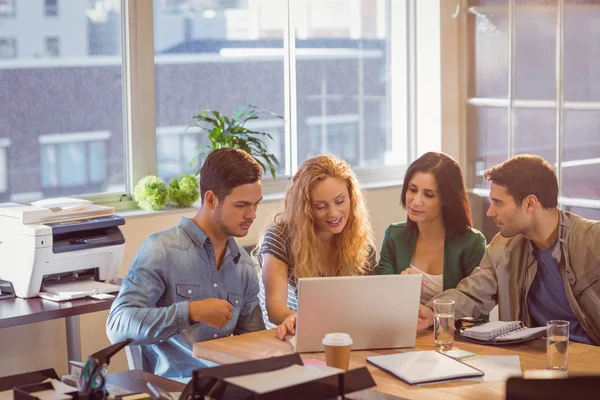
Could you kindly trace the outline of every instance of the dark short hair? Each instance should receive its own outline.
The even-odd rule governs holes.
[[[505,187],[510,195],[514,197],[516,204],[520,206],[524,198],[530,195],[535,195],[543,208],[556,208],[558,205],[558,180],[555,172],[551,165],[541,157],[534,155],[523,154],[517,155],[485,171],[484,175],[487,180],[495,184]]]
[[[201,168],[200,173],[200,179],[201,201],[204,202],[204,198],[207,191],[213,191],[219,201],[222,201],[225,197],[231,193],[234,188],[241,185],[254,183],[261,180],[262,176],[262,168],[258,162],[250,155],[243,150],[232,148],[223,148],[214,150],[208,155]]]
[[[461,233],[472,228],[472,221],[466,188],[463,180],[462,171],[458,163],[451,157],[444,153],[432,152],[428,152],[421,156],[410,165],[405,175],[401,196],[402,205],[406,210],[406,194],[410,182],[417,172],[430,173],[434,175],[438,188],[438,193],[442,202],[442,216],[445,229],[447,233]],[[414,230],[418,229],[416,223],[407,216],[407,227]]]

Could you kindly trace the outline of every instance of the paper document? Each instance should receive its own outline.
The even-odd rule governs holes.
[[[465,360],[463,362],[483,371],[485,374],[483,378],[486,381],[506,381],[511,377],[521,377],[522,374],[519,356],[484,356],[480,358]]]
[[[118,292],[120,290],[120,286],[92,280],[88,279],[89,280],[73,281],[75,282],[51,284],[43,286],[43,292],[40,293],[40,297],[56,301],[63,301],[81,298],[97,294]]]
[[[258,394],[262,394],[292,386],[343,373],[345,371],[338,369],[325,366],[311,365],[306,366],[296,365],[291,366],[274,371],[227,378],[223,379],[227,382],[251,391]]]

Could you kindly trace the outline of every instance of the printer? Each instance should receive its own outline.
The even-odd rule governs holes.
[[[95,294],[115,291],[106,288],[116,286],[108,284],[116,279],[123,257],[125,239],[119,227],[125,223],[125,219],[114,214],[114,207],[98,205],[86,200],[66,198],[39,201],[28,205],[13,203],[0,204],[0,280],[12,282],[16,296],[24,298],[36,297],[42,292],[52,292],[48,288],[59,287],[63,290],[70,285],[85,289],[77,289],[77,295],[62,298],[58,296],[52,300],[68,300],[72,298],[85,297],[91,292]]]

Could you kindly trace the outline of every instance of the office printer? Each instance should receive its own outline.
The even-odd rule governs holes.
[[[114,208],[94,204],[86,200],[65,198],[36,202],[29,205],[14,203],[0,204],[0,279],[12,282],[16,296],[25,298],[34,297],[54,286],[64,288],[71,284],[95,293],[103,293],[115,290],[107,290],[106,285],[116,279],[122,261],[125,239],[119,227],[125,223],[125,219],[114,214]],[[71,298],[86,297],[87,293],[81,292]],[[54,300],[67,300],[70,298],[57,298]]]

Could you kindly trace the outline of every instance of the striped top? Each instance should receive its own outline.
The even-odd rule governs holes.
[[[291,257],[289,253],[289,237],[286,233],[281,225],[275,224],[270,227],[266,231],[262,242],[256,253],[260,264],[262,267],[262,254],[269,254],[283,262],[288,266],[288,288],[287,307],[297,313],[298,306],[296,280],[293,276],[293,266],[291,261]],[[263,316],[267,329],[277,326],[270,322],[266,311],[265,294],[265,290],[261,274],[259,281],[260,285],[259,298],[261,307],[263,312]],[[376,258],[375,249],[372,248],[369,259],[371,268],[376,265]]]

